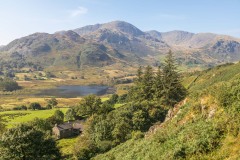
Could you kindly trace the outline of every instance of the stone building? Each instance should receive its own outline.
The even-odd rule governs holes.
[[[82,133],[83,129],[83,124],[82,126],[83,121],[77,120],[78,121],[74,121],[66,122],[62,124],[56,124],[52,129],[53,135],[58,139],[66,138],[78,135]]]

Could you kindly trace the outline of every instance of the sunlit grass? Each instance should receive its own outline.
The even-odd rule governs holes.
[[[114,105],[114,108],[118,108],[124,105],[126,103],[118,103]]]
[[[45,119],[51,117],[54,113],[56,109],[51,109],[53,110],[38,110],[34,111],[30,110],[24,111],[10,111],[0,112],[0,116],[1,115],[3,116],[3,120],[7,121],[5,122],[8,128],[11,128],[16,126],[21,123],[32,121],[35,118],[40,118]],[[61,112],[62,110],[65,114],[68,108],[60,108]]]

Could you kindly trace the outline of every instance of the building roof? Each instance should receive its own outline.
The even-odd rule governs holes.
[[[72,121],[66,122],[62,124],[55,125],[55,127],[56,127],[60,130],[76,129],[78,129],[82,131],[83,131],[83,125],[81,124],[85,121],[77,120],[76,121]]]
[[[72,125],[67,123],[63,123],[65,124],[60,124],[56,126],[59,130],[65,130],[73,128],[72,127]]]

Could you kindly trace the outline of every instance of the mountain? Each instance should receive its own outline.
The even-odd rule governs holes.
[[[88,66],[93,67],[99,67],[117,64],[133,64],[140,65],[151,64],[158,64],[162,62],[165,54],[171,49],[174,53],[180,65],[189,68],[199,68],[212,66],[223,63],[236,61],[240,60],[240,39],[228,36],[209,33],[193,33],[182,31],[159,32],[154,30],[145,32],[141,30],[129,23],[121,21],[115,21],[107,23],[87,26],[67,31],[61,31],[53,34],[43,33],[35,33],[31,35],[14,40],[7,45],[0,48],[0,58],[2,63],[14,62],[15,63],[21,59],[23,65],[29,62],[35,63],[45,68],[53,66],[61,66],[65,68],[69,68],[76,69],[80,67],[83,69]]]
[[[158,48],[158,51],[164,51],[164,52],[170,49],[167,44],[152,37],[148,35],[144,32],[137,28],[131,24],[125,22],[119,21],[113,21],[113,22],[102,24],[98,24],[81,28],[79,28],[72,31],[74,31],[85,38],[98,43],[102,43],[105,45],[110,46],[116,49],[121,52],[128,53],[133,53],[140,57],[142,56],[146,56],[154,54],[157,52],[152,50],[150,45],[155,45],[155,48]]]
[[[86,34],[94,32],[98,30],[109,30],[119,32],[125,33],[126,35],[137,36],[144,35],[145,33],[136,27],[129,23],[121,21],[114,21],[112,22],[101,24],[92,25],[76,29],[72,30],[74,31],[80,35],[86,35]]]
[[[53,34],[43,33],[36,33],[13,41],[7,45],[0,49],[1,53],[2,61],[6,63],[9,61],[17,64],[23,66],[29,62],[43,66],[46,68],[54,66],[56,68],[60,66],[63,67],[77,69],[86,66],[95,67],[99,67],[109,65],[118,62],[119,60],[128,62],[130,59],[132,62],[142,60],[139,58],[131,55],[127,57],[113,48],[107,47],[102,44],[89,41],[82,37],[74,31],[61,31]]]

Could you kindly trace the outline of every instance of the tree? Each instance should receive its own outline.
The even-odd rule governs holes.
[[[127,99],[127,94],[122,94],[124,95],[120,95],[118,98],[118,103],[125,103]]]
[[[127,140],[129,135],[130,135],[131,131],[131,125],[129,124],[132,124],[127,121],[129,119],[124,119],[124,118],[120,120],[115,126],[112,132],[112,135],[114,139],[115,143],[117,143],[118,144]]]
[[[48,120],[37,118],[36,117],[33,121],[29,122],[30,125],[39,130],[45,132],[49,132],[47,131],[51,132],[52,128],[51,124]]]
[[[17,106],[12,109],[14,110],[27,110],[27,107],[24,105],[19,105],[21,106]]]
[[[75,109],[69,108],[66,113],[65,115],[65,119],[68,121],[75,120],[76,116],[76,112],[73,110]]]
[[[79,106],[76,107],[77,115],[80,116],[84,117],[85,116],[90,116],[98,112],[98,108],[99,110],[102,103],[100,98],[95,95],[89,95],[85,97],[80,101],[80,102]]]
[[[157,101],[161,101],[161,100],[163,96],[163,84],[164,86],[163,81],[163,74],[161,70],[161,67],[159,66],[155,77],[154,80],[153,88],[154,92],[154,99]]]
[[[3,122],[1,115],[0,118],[0,138],[2,134],[5,130],[6,128],[6,126]]]
[[[113,94],[108,101],[112,104],[113,104],[117,103],[118,99],[119,96],[117,94]]]
[[[114,104],[116,103],[113,103],[108,100],[106,101],[104,101],[98,110],[98,112],[96,113],[101,114],[106,114],[112,111],[113,109],[114,111]]]
[[[63,120],[56,119],[56,117],[54,116],[50,116],[52,117],[47,118],[47,121],[52,125],[50,126],[54,126],[54,125],[63,123]]]
[[[58,103],[58,102],[56,98],[53,98],[46,100],[48,104],[48,105],[52,106],[52,108],[56,107]]]
[[[54,78],[55,76],[50,72],[46,72],[46,75],[44,75],[48,78]]]
[[[36,102],[34,102],[30,104],[29,109],[34,110],[41,110],[42,108],[40,104]]]
[[[82,160],[88,160],[92,158],[97,153],[97,149],[96,145],[92,139],[88,136],[84,134],[82,135],[84,136],[79,136],[78,140],[76,144],[73,149],[73,154],[74,152],[75,159]]]
[[[52,105],[48,104],[46,105],[46,109],[52,109]]]
[[[152,100],[153,98],[153,86],[152,88],[154,81],[154,77],[153,70],[151,66],[147,66],[145,69],[145,70],[142,80],[142,85],[143,83],[142,87],[144,88],[142,88],[143,94],[142,92],[143,98],[143,100]]]
[[[20,160],[37,160],[60,159],[60,154],[59,150],[56,145],[55,141],[52,139],[50,135],[46,133],[35,128],[35,127],[28,124],[22,124],[18,126],[18,127],[10,129],[3,134],[1,140],[1,146],[3,151],[1,155],[0,154],[0,159],[7,160],[11,159]]]
[[[137,77],[136,82],[139,83],[137,82],[141,83],[142,79],[143,71],[142,70],[142,66],[140,66],[137,71]]]
[[[17,90],[21,88],[16,81],[13,80],[9,78],[7,78],[1,79],[0,77],[0,91],[12,91]]]
[[[173,55],[171,51],[169,51],[166,57],[165,62],[163,68],[163,103],[166,105],[172,106],[183,99],[186,95],[186,90],[183,86],[180,81],[180,77],[178,71],[177,73],[177,68],[175,64],[175,61]]]
[[[58,120],[63,122],[64,120],[64,113],[62,111],[58,110],[57,109],[54,113],[54,117]]]
[[[130,89],[129,94],[129,99],[135,101],[141,101],[139,102],[146,100],[152,100],[153,94],[153,87],[154,77],[153,70],[151,66],[147,66],[145,69],[144,73],[142,72],[142,68],[140,67],[137,72],[137,78],[134,83],[135,83],[135,86]]]

